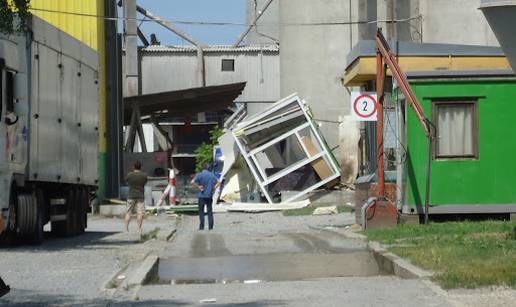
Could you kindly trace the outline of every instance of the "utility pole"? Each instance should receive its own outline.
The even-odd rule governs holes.
[[[138,81],[138,64],[137,43],[138,41],[136,15],[136,0],[123,0],[124,22],[124,31],[125,59],[125,91],[124,96],[127,97],[136,96],[139,94]]]

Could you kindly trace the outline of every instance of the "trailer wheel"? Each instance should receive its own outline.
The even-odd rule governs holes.
[[[35,201],[36,203],[34,207],[35,209],[33,214],[36,214],[35,228],[32,236],[31,243],[38,245],[42,243],[44,238],[44,229],[45,207],[46,207],[44,194],[41,189],[37,189],[36,192]]]
[[[19,194],[17,197],[17,213],[16,217],[17,221],[17,233],[20,238],[26,240],[31,243],[40,244],[43,239],[43,216],[42,207],[33,195],[29,194]]]

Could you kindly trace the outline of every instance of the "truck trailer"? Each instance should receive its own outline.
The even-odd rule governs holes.
[[[99,58],[97,53],[86,45],[41,19],[33,16],[27,31],[10,35],[0,34],[0,119],[0,220],[0,232],[9,239],[20,240],[37,244],[43,241],[43,226],[50,222],[52,232],[62,237],[83,233],[87,225],[87,214],[90,204],[90,195],[95,191],[98,180],[98,154]]]

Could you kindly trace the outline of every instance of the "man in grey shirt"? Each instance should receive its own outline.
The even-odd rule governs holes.
[[[126,177],[126,181],[129,188],[127,202],[127,212],[125,218],[125,231],[128,232],[129,230],[128,228],[131,217],[132,212],[136,209],[137,215],[137,221],[139,228],[140,234],[142,233],[143,215],[145,209],[144,202],[144,187],[147,182],[148,178],[146,173],[141,171],[141,166],[142,166],[140,161],[136,161],[133,166],[133,171],[128,173]]]

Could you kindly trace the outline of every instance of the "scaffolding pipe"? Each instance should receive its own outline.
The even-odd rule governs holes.
[[[195,46],[196,46],[197,50],[198,66],[200,74],[200,82],[202,87],[206,86],[205,68],[204,53],[203,48],[206,46],[195,40],[182,31],[174,27],[171,23],[164,21],[159,17],[154,15],[143,7],[137,5],[136,10],[141,14],[147,17],[153,21],[184,39]]]
[[[140,39],[142,42],[145,48],[146,47],[150,45],[147,39],[143,33],[138,26],[137,30],[137,34]]]
[[[256,24],[270,5],[274,0],[268,0],[267,2],[259,13],[256,15],[251,23],[247,28],[239,37],[233,46],[234,48],[238,47],[245,37],[248,35],[252,28],[256,26]]]

